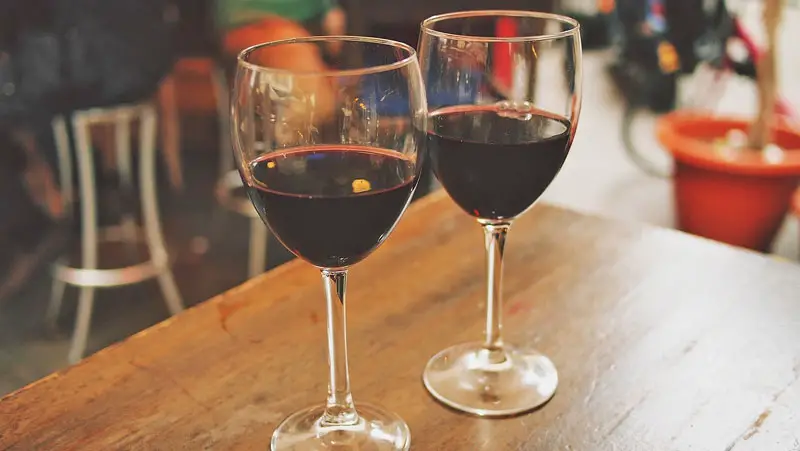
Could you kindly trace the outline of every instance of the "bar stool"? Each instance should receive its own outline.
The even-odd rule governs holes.
[[[268,229],[263,223],[248,198],[235,193],[243,189],[242,181],[235,167],[231,145],[230,122],[230,100],[228,79],[225,69],[218,64],[214,64],[212,75],[212,81],[218,108],[220,160],[219,165],[219,176],[215,189],[215,196],[218,202],[225,208],[249,218],[250,222],[249,254],[248,259],[248,277],[252,278],[260,274],[265,270],[267,257]]]
[[[167,306],[172,315],[184,310],[183,303],[172,273],[161,229],[156,192],[156,166],[155,162],[157,118],[155,107],[150,102],[76,111],[71,116],[78,169],[82,233],[81,267],[68,267],[63,259],[55,264],[51,301],[46,314],[48,322],[55,323],[59,315],[66,285],[80,286],[77,317],[68,358],[72,364],[83,358],[89,332],[96,288],[117,287],[157,278]],[[114,125],[117,162],[122,189],[132,191],[130,130],[131,122],[139,120],[139,180],[144,235],[140,233],[131,216],[124,217],[120,226],[98,229],[94,167],[90,138],[90,126],[97,124]],[[98,246],[100,241],[125,242],[144,241],[149,249],[149,260],[131,266],[109,269],[98,269]],[[59,163],[59,175],[65,201],[68,207],[72,199],[72,169],[67,123],[63,115],[52,120]]]

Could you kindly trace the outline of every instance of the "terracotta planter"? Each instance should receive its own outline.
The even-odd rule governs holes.
[[[782,161],[775,163],[766,162],[762,152],[742,152],[735,156],[726,158],[715,148],[714,141],[725,136],[731,129],[748,130],[749,121],[705,116],[682,112],[675,112],[661,117],[657,127],[658,139],[672,155],[675,161],[674,188],[678,225],[681,230],[704,237],[763,252],[768,250],[789,208],[791,199],[800,182],[800,133],[784,126],[774,127],[774,142],[786,151]]]
[[[799,220],[800,218],[800,189],[799,189],[797,190],[796,190],[792,200],[792,212]]]

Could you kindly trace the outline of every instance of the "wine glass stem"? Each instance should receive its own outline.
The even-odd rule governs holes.
[[[484,223],[483,227],[485,235],[485,240],[487,260],[487,314],[485,332],[485,346],[488,350],[495,351],[501,350],[503,346],[502,335],[502,287],[503,257],[506,238],[510,225],[509,223]]]
[[[358,420],[350,389],[349,373],[347,357],[346,330],[346,297],[347,269],[333,270],[325,269],[321,271],[326,297],[329,379],[326,407],[322,420],[323,426],[336,426],[357,424]]]

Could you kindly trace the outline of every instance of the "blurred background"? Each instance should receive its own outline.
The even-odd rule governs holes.
[[[544,196],[546,201],[586,212],[667,227],[678,227],[672,159],[657,138],[656,123],[664,113],[690,108],[750,119],[760,114],[756,75],[757,54],[771,42],[761,19],[765,4],[759,1],[629,0],[509,0],[407,0],[296,0],[289,2],[243,0],[0,0],[0,345],[0,395],[16,389],[167,318],[172,313],[208,299],[292,258],[256,219],[238,184],[227,139],[227,89],[234,53],[247,46],[269,40],[311,34],[359,34],[395,39],[416,46],[420,21],[431,15],[448,11],[487,8],[530,9],[568,14],[581,20],[584,49],[583,113],[571,154],[562,172]],[[800,36],[800,10],[796,3],[784,2],[779,32],[775,37],[779,106],[787,128],[794,127],[792,107],[800,104],[800,59],[791,42]],[[800,196],[793,205],[780,198],[779,226],[752,248],[797,261]],[[539,58],[561,60],[566,55],[555,49]],[[547,96],[547,79],[537,82],[538,95]],[[97,261],[86,260],[98,242]],[[100,226],[95,234],[84,227],[89,222]],[[436,188],[426,183],[418,197]],[[157,207],[161,217],[147,216]],[[92,268],[117,268],[107,273]],[[756,212],[741,221],[761,217]]]

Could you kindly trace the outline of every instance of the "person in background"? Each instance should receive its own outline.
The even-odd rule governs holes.
[[[265,42],[318,35],[345,35],[347,31],[347,18],[343,9],[332,0],[217,0],[216,26],[221,36],[222,48],[225,57],[232,60],[244,49]],[[342,95],[322,77],[304,75],[298,77],[293,84],[295,90],[310,100],[306,105],[314,110],[313,115],[307,110],[295,110],[296,116],[283,118],[291,128],[308,126],[304,121],[312,116],[317,124],[324,123],[334,116],[337,95]],[[257,63],[270,67],[308,74],[328,70],[323,49],[315,45],[304,43],[295,45],[261,49]],[[339,60],[345,66],[355,65],[360,56],[351,53],[334,40],[325,50],[328,57]],[[415,193],[415,199],[426,195],[431,189],[433,176],[430,166],[426,164],[419,186]],[[296,119],[296,125],[291,122]]]
[[[318,35],[345,35],[347,27],[345,11],[332,0],[216,0],[216,25],[222,41],[222,50],[226,59],[232,60],[245,48],[265,42]],[[310,43],[299,43],[289,47],[268,48],[259,52],[259,63],[269,67],[284,69],[295,72],[313,73],[324,71],[327,67],[322,48]],[[294,89],[313,100],[307,104],[314,109],[316,121],[323,122],[332,115],[336,95],[332,87],[319,77],[302,76],[296,81]],[[330,56],[338,56],[341,50],[341,43],[334,42],[325,49]],[[309,117],[309,113],[298,111],[298,118]]]
[[[0,0],[0,303],[23,287],[39,269],[58,257],[68,246],[72,228],[55,175],[55,157],[51,121],[56,116],[68,117],[74,111],[144,101],[152,97],[163,77],[171,70],[175,57],[174,33],[178,17],[171,0]],[[116,199],[106,202],[102,199],[119,188],[118,179],[101,174],[97,177],[100,211],[115,212],[129,203]]]
[[[234,56],[244,48],[277,38],[288,38],[312,35],[345,35],[347,28],[347,21],[345,13],[333,0],[217,0],[216,23],[218,30],[222,33],[223,49],[227,55]],[[334,53],[339,49],[333,48]]]

